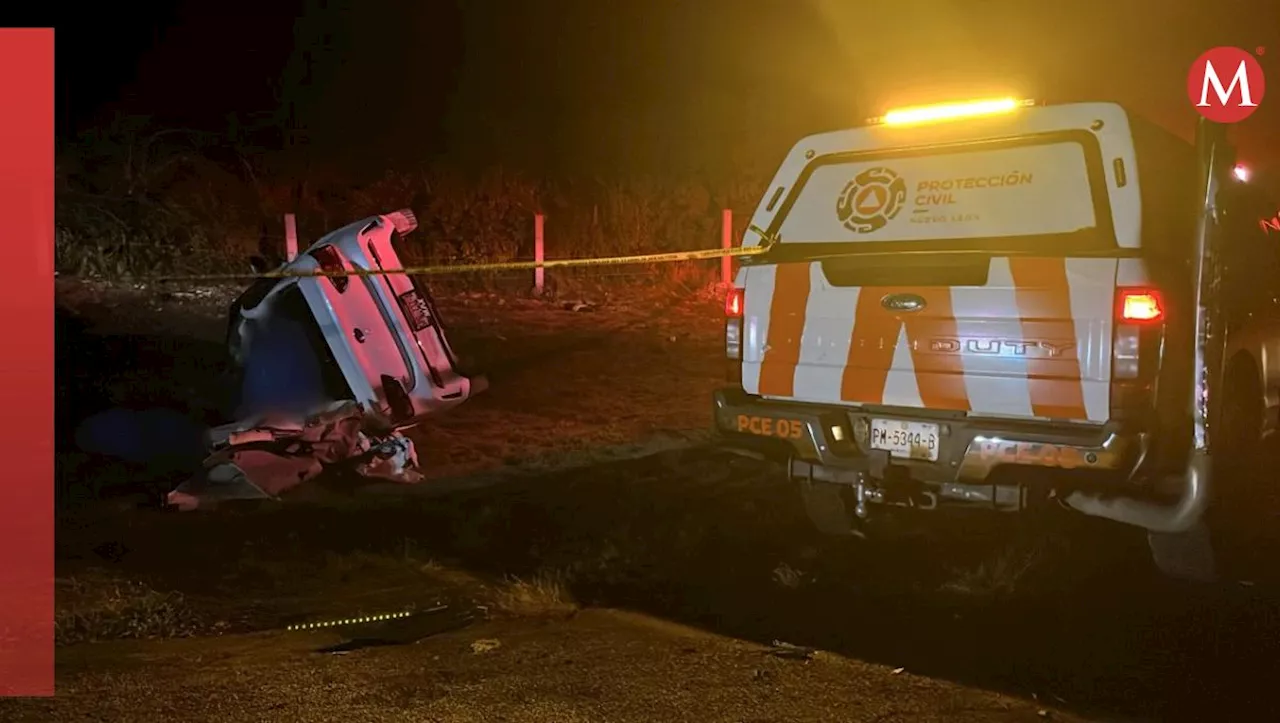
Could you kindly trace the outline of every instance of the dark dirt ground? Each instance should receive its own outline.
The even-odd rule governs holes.
[[[479,296],[441,301],[454,345],[492,374],[492,389],[415,437],[433,478],[407,495],[306,489],[281,503],[188,516],[133,509],[128,494],[173,480],[66,451],[59,457],[58,596],[58,698],[48,701],[0,701],[0,720],[697,720],[1015,721],[1020,720],[1268,720],[1280,711],[1270,688],[1280,679],[1280,609],[1270,583],[1191,586],[1161,580],[1150,570],[1142,537],[1104,523],[1053,514],[987,525],[959,517],[935,538],[865,544],[820,538],[809,529],[794,493],[773,468],[705,447],[708,395],[722,376],[717,302],[698,298],[679,308],[613,304],[585,314],[538,302]],[[181,294],[65,282],[60,283],[59,422],[63,432],[85,414],[114,404],[184,406],[213,415],[228,289]],[[397,611],[438,609],[400,621],[288,633],[289,624]],[[820,650],[807,662],[767,654],[776,640]],[[316,649],[361,638],[369,647],[329,656]]]

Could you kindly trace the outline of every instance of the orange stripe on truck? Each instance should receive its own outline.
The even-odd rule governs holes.
[[[810,293],[810,263],[783,263],[776,267],[773,294],[771,301],[766,341],[759,374],[759,394],[769,396],[793,396],[795,375],[806,318],[806,309]]]
[[[958,355],[933,353],[928,347],[930,338],[955,338],[958,334],[950,289],[943,287],[916,288],[904,287],[863,287],[859,294],[848,357],[842,376],[841,397],[844,401],[866,404],[883,404],[888,374],[891,368],[896,345],[904,325],[912,359],[912,368],[924,408],[969,411],[971,407],[964,381],[963,361]],[[881,303],[885,296],[900,293],[919,294],[927,303],[923,311],[899,314],[886,310]]]
[[[887,378],[902,325],[901,320],[882,307],[881,300],[885,294],[894,292],[884,287],[863,287],[859,292],[856,306],[854,323],[848,354],[841,381],[841,400],[849,402],[879,405],[883,400]]]
[[[1009,262],[1015,288],[1015,296],[1025,337],[1032,338],[1040,337],[1042,328],[1065,327],[1071,340],[1077,339],[1065,259],[1012,257]],[[1038,416],[1060,419],[1088,419],[1084,400],[1080,363],[1077,351],[1074,347],[1068,357],[1027,359],[1027,375],[1033,412]]]
[[[957,355],[933,353],[929,346],[931,338],[955,338],[959,335],[950,288],[927,288],[914,291],[926,299],[927,306],[921,313],[907,316],[905,320],[921,400],[926,408],[971,411],[971,404],[967,392],[963,359]]]

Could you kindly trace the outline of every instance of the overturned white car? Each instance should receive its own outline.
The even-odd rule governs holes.
[[[397,429],[412,427],[428,415],[456,406],[488,387],[485,378],[461,372],[427,285],[404,273],[349,276],[302,276],[260,279],[234,301],[229,316],[228,345],[239,376],[240,397],[235,416],[240,420],[266,413],[307,412],[333,400],[354,400],[369,412],[384,416]],[[281,269],[301,272],[394,269],[403,268],[395,246],[418,225],[413,213],[407,209],[367,218],[330,232]]]

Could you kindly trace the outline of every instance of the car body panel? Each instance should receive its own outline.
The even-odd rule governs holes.
[[[329,361],[338,368],[352,398],[369,408],[385,415],[401,428],[415,425],[425,416],[455,407],[488,387],[484,376],[470,376],[460,370],[434,302],[425,286],[406,274],[360,274],[338,278],[308,274],[339,269],[358,272],[403,268],[394,242],[417,225],[410,212],[404,211],[366,218],[328,233],[282,268],[299,276],[281,278],[256,305],[237,304],[233,311],[231,341],[233,352],[242,357],[251,351],[251,333],[280,308],[276,300],[293,290],[302,295],[325,345]],[[388,384],[397,385],[405,402],[397,406],[389,394]],[[401,299],[412,300],[417,316],[412,320]],[[321,257],[329,259],[330,269],[320,262]]]

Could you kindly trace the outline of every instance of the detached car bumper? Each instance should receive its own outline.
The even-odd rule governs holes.
[[[899,473],[917,482],[940,485],[984,485],[996,469],[1008,466],[1128,475],[1142,459],[1147,440],[1140,433],[1125,434],[1109,425],[1066,425],[1034,421],[979,419],[959,414],[931,413],[926,410],[874,409],[782,402],[753,397],[734,387],[714,393],[715,426],[725,446],[754,452],[791,466],[791,473],[837,483],[846,473],[860,473],[879,480]],[[873,418],[938,425],[937,461],[901,458],[871,447],[868,431]]]

